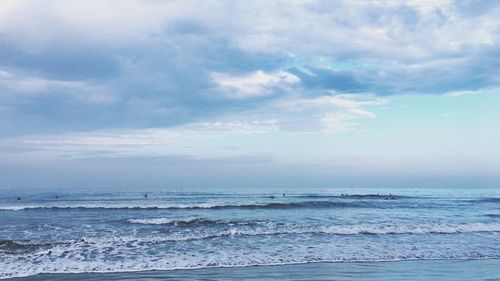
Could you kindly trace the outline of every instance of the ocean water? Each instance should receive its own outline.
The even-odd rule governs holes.
[[[18,277],[45,274],[136,272],[154,270],[194,269],[220,267],[233,268],[260,265],[287,265],[311,263],[371,262],[437,260],[471,260],[500,259],[500,191],[493,189],[486,190],[468,189],[366,189],[330,189],[318,190],[305,190],[189,192],[150,191],[146,199],[143,192],[134,191],[120,192],[107,191],[57,192],[3,192],[0,199],[0,278]]]

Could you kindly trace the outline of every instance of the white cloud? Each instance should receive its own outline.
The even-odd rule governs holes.
[[[16,73],[0,69],[0,101],[7,99],[15,100],[17,98],[21,96],[32,96],[57,93],[63,95],[72,96],[86,102],[99,103],[109,103],[114,101],[117,99],[112,90],[102,85],[98,85],[84,81],[50,79]]]
[[[19,0],[0,4],[0,33],[7,39],[21,45],[23,50],[30,53],[42,51],[55,46],[72,46],[76,45],[110,47],[125,46],[146,40],[152,33],[161,31],[163,24],[175,15],[181,7],[173,1],[161,3],[162,2],[128,0],[124,1],[102,0],[76,1],[53,0],[45,1],[33,1]]]
[[[311,133],[315,132],[338,133],[356,129],[356,121],[363,118],[373,118],[374,114],[363,107],[370,106],[376,106],[384,104],[385,100],[374,96],[366,95],[341,95],[335,96],[312,98],[311,99],[284,97],[261,109],[242,112],[232,112],[214,119],[166,128],[103,130],[91,132],[84,132],[38,135],[30,135],[0,140],[0,154],[3,153],[5,159],[10,159],[4,154],[13,148],[25,150],[25,154],[31,157],[43,159],[47,157],[86,157],[91,154],[126,156],[127,155],[140,155],[157,156],[174,155],[180,152],[198,157],[200,155],[217,155],[217,153],[234,153],[229,151],[222,152],[218,151],[214,140],[235,133],[240,136],[235,138],[236,143],[231,143],[231,138],[224,141],[225,145],[237,145],[240,139],[245,139],[245,135],[254,133],[265,134],[271,134],[275,132],[298,133]],[[15,161],[22,153],[15,153],[11,160]]]
[[[64,93],[88,102],[109,103],[120,100],[117,110],[101,107],[77,107],[73,101],[61,104],[81,110],[67,110],[68,123],[59,123],[42,108],[30,120],[21,117],[31,115],[34,106],[45,106],[58,99],[43,100],[38,96],[19,104],[1,103],[0,107],[13,109],[4,119],[18,119],[17,128],[62,126],[61,130],[136,126],[153,127],[192,122],[216,130],[233,129],[249,130],[261,127],[288,130],[318,130],[352,125],[357,118],[372,118],[375,114],[364,107],[374,106],[375,96],[364,101],[361,97],[330,95],[329,89],[389,94],[414,92],[459,90],[499,83],[494,71],[499,39],[498,35],[500,10],[498,5],[473,17],[466,16],[455,1],[381,1],[317,1],[313,0],[279,1],[206,1],[174,0],[170,1],[110,0],[69,1],[59,0],[37,1],[19,0],[0,2],[0,37],[6,50],[6,64],[21,72],[27,70],[28,75],[5,71],[0,72],[0,101],[44,93]],[[212,81],[217,87],[215,103],[209,85]],[[70,64],[75,56],[82,67],[73,69]],[[233,100],[226,103],[217,98],[221,96]],[[87,117],[89,126],[78,126]],[[96,116],[85,116],[86,112],[96,112]],[[272,125],[266,125],[264,120],[274,120]],[[297,69],[305,69],[306,75],[301,75]],[[27,131],[11,129],[12,134]],[[466,92],[460,91],[449,95],[461,95]],[[85,54],[92,57],[86,62]],[[41,123],[31,123],[34,118]],[[252,103],[243,101],[253,98]]]
[[[2,2],[0,6],[0,33],[7,39],[20,43],[27,50],[34,51],[59,44],[97,44],[102,47],[130,46],[134,44],[156,39],[166,28],[179,21],[198,24],[211,32],[248,52],[278,53],[291,52],[300,54],[314,52],[329,54],[347,51],[361,51],[410,60],[447,52],[465,52],[467,47],[494,43],[497,37],[498,9],[471,19],[462,17],[452,1],[310,1],[255,1],[249,2],[219,1],[148,1],[130,0],[124,1],[102,0],[74,1],[53,0],[49,1],[19,1]],[[417,13],[416,18],[401,12],[410,9]]]
[[[296,131],[312,132],[319,131],[334,133],[350,130],[355,128],[356,124],[356,120],[364,118],[374,118],[376,114],[364,108],[371,106],[379,106],[385,104],[388,100],[372,95],[353,95],[345,94],[343,95],[322,96],[314,98],[285,98],[274,103],[267,111],[272,112],[279,112],[281,128]]]
[[[91,150],[118,151],[141,148],[148,146],[159,146],[172,144],[176,142],[176,134],[171,130],[160,128],[155,129],[127,130],[103,131],[105,132],[74,133],[51,135],[25,136],[3,141],[3,145],[13,145],[23,147],[41,149],[69,150],[80,151]]]
[[[24,94],[36,94],[57,88],[72,89],[79,89],[83,87],[83,83],[76,81],[66,81],[49,79],[45,79],[37,77],[30,76],[26,77],[21,76],[5,70],[0,70],[0,85],[3,89],[0,93],[1,95]]]
[[[275,88],[286,89],[292,85],[299,82],[300,80],[297,76],[285,71],[279,71],[271,73],[266,73],[262,71],[257,71],[249,74],[237,76],[225,73],[213,73],[210,75],[225,97],[230,98],[247,98],[268,95],[272,93]]]
[[[222,119],[225,121],[200,122],[181,127],[182,128],[190,128],[194,130],[211,131],[236,131],[245,132],[268,131],[278,130],[278,120],[274,119],[252,120],[236,120],[230,121]],[[232,118],[238,118],[237,116]]]
[[[37,163],[44,166],[48,161],[57,161],[63,159],[78,159],[92,157],[100,157],[155,156],[175,155],[179,153],[179,146],[178,145],[179,137],[177,133],[169,129],[161,128],[155,128],[151,129],[130,129],[84,132],[20,136],[12,138],[0,139],[0,163]]]
[[[482,88],[484,89],[472,90],[453,91],[451,92],[445,93],[445,96],[454,97],[458,97],[470,95],[486,94],[491,93],[498,93],[500,92],[500,88]]]
[[[298,96],[283,96],[259,108],[235,112],[230,112],[225,115],[203,122],[197,122],[176,127],[177,132],[181,135],[187,131],[202,131],[215,134],[226,131],[245,132],[270,132],[274,131],[303,132],[317,132],[338,133],[356,129],[358,120],[369,118],[375,118],[375,113],[366,108],[371,107],[385,106],[389,99],[367,94],[357,94],[353,95],[347,94],[340,95],[322,96],[311,98],[305,98]]]

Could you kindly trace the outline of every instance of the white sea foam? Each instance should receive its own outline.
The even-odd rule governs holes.
[[[249,206],[265,206],[267,203],[243,203],[215,202],[211,203],[207,202],[207,203],[176,204],[148,204],[126,203],[90,203],[82,204],[84,203],[72,204],[51,204],[29,205],[6,205],[0,206],[0,210],[9,211],[29,210],[38,209],[209,209],[213,208],[236,207],[234,208]]]
[[[453,224],[370,224],[344,225],[310,225],[269,222],[261,221],[255,223],[260,227],[254,228],[244,228],[232,227],[228,229],[209,236],[224,236],[229,234],[236,235],[258,235],[281,234],[293,234],[316,233],[345,235],[368,234],[384,235],[385,234],[427,234],[431,233],[442,234],[447,234],[471,232],[500,232],[500,223],[479,223]],[[165,218],[150,218],[146,219],[128,219],[128,223],[159,225],[164,224],[193,223],[193,227],[198,226],[193,222],[199,222],[200,226],[207,222],[223,225],[224,221],[216,221],[200,218],[175,219]],[[250,225],[249,221],[240,221],[239,225]]]
[[[166,224],[170,224],[176,221],[175,219],[161,218],[151,218],[149,219],[127,219],[127,222],[137,224],[150,224],[157,225]]]
[[[421,200],[412,204],[399,200],[340,200],[321,201],[314,196],[308,201],[299,201],[288,198],[262,199],[209,199],[192,198],[177,200],[171,198],[121,201],[110,195],[106,200],[62,201],[2,201],[0,210],[48,209],[40,212],[0,212],[0,219],[7,218],[0,229],[0,239],[4,239],[0,249],[0,278],[17,277],[41,273],[102,272],[187,269],[210,267],[234,267],[254,265],[358,261],[388,261],[422,259],[471,259],[500,258],[500,223],[492,213],[491,203],[474,202],[475,209],[461,208],[473,203],[466,201],[457,203],[452,200]],[[361,207],[352,211],[334,210],[338,207]],[[321,210],[306,210],[298,213],[297,208],[326,208]],[[71,209],[71,213],[62,211],[52,212],[52,208]],[[381,208],[377,214],[369,208]],[[218,210],[225,208],[239,208],[236,210]],[[100,211],[95,209],[116,209]]]
[[[293,201],[289,202],[261,201],[233,202],[221,201],[178,204],[169,204],[149,202],[145,202],[139,203],[134,201],[117,203],[112,202],[84,203],[74,203],[54,202],[36,205],[21,204],[9,205],[0,205],[0,210],[8,211],[39,209],[215,209],[232,208],[255,209],[281,209],[304,208],[325,208],[348,207],[356,207],[363,206],[370,203],[364,202],[342,201]],[[372,208],[377,206],[370,205]]]
[[[480,254],[476,254],[478,240],[457,241],[451,248],[446,242],[448,238],[443,238],[435,243],[425,244],[410,243],[416,241],[398,240],[388,239],[375,244],[367,240],[362,240],[355,243],[345,243],[351,240],[299,240],[287,239],[287,243],[276,243],[280,240],[265,241],[261,239],[259,243],[252,243],[252,251],[238,243],[212,244],[208,243],[198,244],[191,248],[187,247],[166,246],[162,248],[161,244],[152,245],[141,243],[129,243],[135,239],[131,236],[126,239],[119,239],[113,240],[97,239],[90,245],[86,242],[78,242],[71,245],[57,245],[50,249],[52,253],[48,256],[48,249],[40,250],[34,253],[22,257],[8,256],[0,261],[0,278],[27,276],[42,273],[118,272],[133,271],[156,270],[191,269],[211,267],[239,267],[257,265],[268,265],[322,262],[371,261],[423,260],[438,259],[472,259],[499,258],[498,245],[486,249]]]
[[[500,232],[500,223],[428,224],[385,225],[379,224],[353,225],[318,225],[277,223],[269,221],[250,227],[238,225],[229,226],[221,230],[210,230],[194,228],[180,228],[184,231],[161,234],[142,235],[138,234],[116,235],[103,234],[98,236],[55,243],[34,248],[19,255],[2,255],[0,262],[0,278],[18,277],[43,273],[109,272],[126,271],[189,269],[211,267],[234,267],[255,265],[321,262],[370,261],[385,261],[423,259],[469,259],[500,258],[500,245],[494,243],[496,234],[484,234],[490,236],[466,235],[470,232]],[[169,218],[154,218],[142,220],[132,219],[139,223],[174,223],[178,221],[205,220],[198,218],[185,218],[176,220]],[[468,236],[442,235],[436,233],[450,234],[461,233]],[[373,236],[363,234],[377,234],[377,243],[373,242]],[[197,242],[201,239],[209,239],[201,243]],[[404,234],[391,236],[385,234]],[[437,235],[420,235],[434,233]],[[284,237],[275,235],[289,235]]]
[[[334,234],[424,234],[435,233],[448,234],[470,232],[500,232],[500,223],[469,223],[465,224],[416,224],[394,225],[385,225],[381,224],[371,225],[334,226],[321,227],[318,232]]]
[[[475,223],[451,225],[439,224],[389,225],[345,225],[333,226],[311,225],[287,224],[279,224],[272,222],[257,222],[253,224],[242,223],[241,225],[234,225],[212,229],[183,228],[178,231],[173,231],[167,234],[144,235],[140,236],[134,235],[123,235],[84,237],[81,239],[66,241],[60,241],[64,244],[82,244],[107,245],[111,247],[118,245],[130,243],[147,243],[145,244],[204,240],[216,239],[226,237],[241,237],[287,235],[329,235],[351,236],[356,235],[407,235],[446,234],[492,232],[500,232],[500,223]],[[160,225],[165,223],[175,225],[178,220],[163,218],[157,218],[153,219],[129,219],[128,221],[134,220],[141,224],[145,223],[155,225]],[[191,220],[198,220],[200,219],[194,218]]]

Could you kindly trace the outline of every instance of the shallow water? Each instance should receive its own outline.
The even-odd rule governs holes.
[[[95,273],[63,274],[44,274],[24,278],[20,280],[49,280],[53,281],[80,280],[149,280],[173,280],[177,281],[188,280],[202,280],[206,281],[215,280],[219,281],[230,280],[251,280],[268,281],[279,280],[304,281],[308,280],[315,281],[327,280],[348,281],[358,280],[371,281],[411,281],[428,280],[455,281],[459,280],[494,281],[500,280],[500,259],[492,260],[430,260],[387,262],[358,262],[336,263],[317,263],[275,266],[258,266],[238,268],[234,267],[224,268],[207,268],[192,270],[149,271],[133,272]]]
[[[5,192],[0,199],[0,278],[36,275],[42,273],[111,272],[184,269],[215,267],[236,267],[256,265],[281,265],[317,262],[372,262],[416,260],[476,260],[500,258],[500,193],[495,190],[471,190],[455,189],[413,190],[401,189],[379,190],[295,190],[283,196],[282,191],[255,191],[251,193],[233,192],[171,192],[157,191],[149,192],[147,199],[141,192],[23,192],[20,200],[16,200],[17,194]],[[349,196],[340,196],[348,191]]]

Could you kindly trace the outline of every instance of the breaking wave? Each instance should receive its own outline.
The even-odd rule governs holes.
[[[164,205],[160,204],[152,205],[137,205],[115,204],[99,204],[61,205],[26,205],[4,206],[0,206],[0,210],[9,211],[43,209],[63,210],[66,209],[78,209],[82,210],[89,209],[169,209],[283,209],[306,208],[328,208],[369,207],[376,207],[376,205],[370,204],[363,202],[331,201],[301,201],[299,202],[277,202],[255,203],[205,203]]]
[[[372,224],[350,225],[329,225],[331,226],[319,225],[289,224],[273,222],[231,221],[231,222],[197,218],[179,220],[163,218],[153,218],[149,219],[128,219],[127,222],[136,224],[155,225],[167,225],[188,227],[209,226],[217,226],[225,229],[200,236],[183,236],[182,241],[186,238],[193,239],[203,239],[234,235],[246,236],[288,234],[319,234],[350,235],[369,234],[373,235],[400,234],[447,234],[477,232],[500,232],[500,223],[484,223],[452,224],[424,224],[386,225]],[[251,228],[246,226],[258,226],[255,228]],[[170,237],[165,240],[172,240]]]

